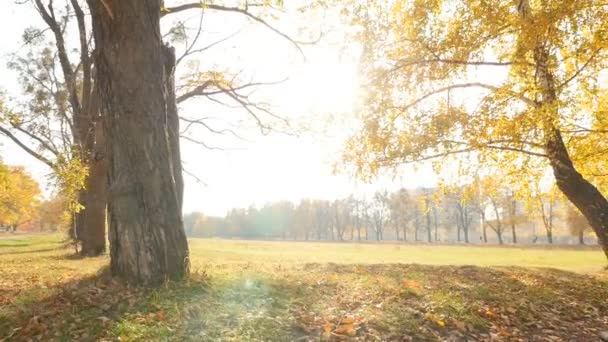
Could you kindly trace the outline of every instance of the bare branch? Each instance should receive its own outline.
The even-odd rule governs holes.
[[[305,42],[297,41],[279,30],[260,17],[254,15],[245,8],[225,6],[213,4],[207,4],[199,2],[195,3],[190,3],[167,8],[161,13],[161,17],[170,14],[192,9],[211,10],[229,12],[241,14],[263,25],[276,34],[287,40],[289,42],[297,49],[303,58],[306,57],[300,45],[311,44],[316,42]]]
[[[184,135],[180,135],[180,139],[181,138],[194,143],[202,146],[210,150],[215,150],[224,151],[225,149],[223,148],[210,146],[205,143],[205,142],[191,138],[191,137]]]
[[[184,128],[180,134],[182,134],[188,131],[192,125],[198,125],[202,126],[212,133],[221,135],[225,134],[229,134],[239,139],[246,140],[231,129],[222,129],[218,130],[213,128],[208,124],[204,120],[206,119],[189,119],[184,117],[180,117],[180,120],[185,121],[187,124],[186,128]]]
[[[38,11],[47,25],[51,30],[53,32],[60,62],[65,79],[71,104],[75,115],[79,114],[81,109],[77,91],[74,72],[68,56],[63,35],[64,33],[61,27],[55,18],[52,2],[50,3],[47,11],[41,0],[34,0]]]
[[[17,125],[13,125],[14,128],[26,135],[32,139],[37,141],[39,143],[47,150],[57,156],[59,155],[59,153],[56,149],[39,137],[27,130]]]
[[[11,132],[7,129],[1,126],[0,127],[0,132],[2,133],[10,139],[21,148],[29,154],[47,165],[51,168],[54,168],[55,166],[53,162],[39,153],[30,148],[25,144]]]
[[[201,184],[205,186],[209,186],[208,185],[207,183],[203,181],[198,177],[194,174],[186,169],[183,165],[184,164],[182,161],[182,171],[187,175],[195,179],[196,182]]]
[[[181,57],[177,59],[176,64],[177,65],[186,57],[194,54],[203,52],[211,48],[229,40],[230,39],[234,37],[242,31],[242,29],[239,30],[223,38],[201,48],[197,49],[193,49],[184,53]],[[194,47],[194,44],[190,45]]]

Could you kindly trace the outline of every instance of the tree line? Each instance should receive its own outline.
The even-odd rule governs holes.
[[[483,179],[481,183],[458,187],[403,189],[394,192],[380,191],[366,199],[352,195],[344,199],[330,200],[304,199],[297,203],[282,201],[267,204],[259,208],[254,207],[232,209],[223,217],[207,216],[199,212],[186,214],[184,220],[185,229],[188,236],[257,239],[355,241],[380,241],[385,240],[436,243],[548,243],[583,243],[595,240],[584,237],[591,230],[584,218],[576,208],[559,196],[554,188],[523,200],[507,189],[492,191],[488,187],[484,193],[479,186],[489,181]]]

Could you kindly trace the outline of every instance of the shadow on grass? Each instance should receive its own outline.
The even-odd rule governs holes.
[[[507,337],[542,338],[548,335],[577,340],[594,340],[598,329],[608,322],[608,279],[551,269],[505,268],[488,268],[468,266],[366,265],[311,264],[268,271],[244,264],[225,266],[209,276],[203,272],[194,272],[190,279],[178,283],[170,282],[157,289],[131,287],[113,280],[104,268],[97,275],[59,284],[40,293],[38,288],[21,291],[13,303],[1,310],[0,337],[18,340],[27,338],[92,341],[102,339],[201,341],[211,340],[266,341],[341,339],[352,333],[359,339],[434,341],[453,337],[476,340],[490,339],[492,333]],[[352,331],[340,334],[340,322],[350,316],[355,321]]]
[[[7,305],[0,309],[0,341],[9,340],[47,340],[51,339],[62,340],[96,341],[102,338],[113,338],[121,335],[136,336],[147,336],[160,340],[167,340],[172,334],[165,324],[165,320],[176,315],[175,309],[184,306],[185,302],[206,292],[206,283],[204,278],[197,278],[194,274],[193,279],[179,283],[171,282],[158,289],[129,286],[112,278],[107,267],[103,267],[96,275],[63,282],[47,289],[33,288],[23,290]]]

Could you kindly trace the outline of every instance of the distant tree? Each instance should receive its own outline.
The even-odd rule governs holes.
[[[476,205],[476,194],[477,192],[473,185],[466,185],[462,186],[451,186],[446,189],[445,199],[444,202],[449,219],[456,222],[457,232],[457,241],[460,242],[464,238],[464,243],[470,243],[469,234],[474,215],[474,209]]]
[[[432,197],[432,193],[431,189],[425,188],[421,188],[421,197],[420,202],[421,210],[424,214],[426,225],[427,238],[427,242],[431,243],[433,239],[432,238],[432,215],[434,206]]]
[[[56,196],[51,199],[40,202],[38,209],[38,220],[40,224],[40,231],[47,230],[54,232],[61,230],[66,230],[70,223],[70,212],[68,208],[67,200],[61,196]]]
[[[295,210],[292,222],[294,229],[292,238],[295,240],[300,236],[305,240],[308,240],[312,229],[314,217],[314,212],[313,205],[311,201],[307,199],[302,199],[298,205]]]
[[[584,237],[586,232],[592,231],[591,227],[586,219],[580,212],[577,208],[572,205],[567,205],[566,210],[566,220],[570,233],[578,239],[579,244],[583,245],[585,242]]]
[[[488,176],[476,181],[475,186],[482,190],[479,195],[479,205],[478,210],[482,219],[483,241],[487,242],[486,226],[490,228],[496,233],[497,239],[499,244],[503,244],[504,222],[505,195],[506,190],[503,187],[498,177],[492,176]]]
[[[373,228],[376,236],[376,240],[379,241],[383,240],[384,232],[385,227],[390,217],[390,205],[389,198],[387,190],[375,192],[374,199],[371,209],[372,213],[371,217],[372,217]]]
[[[6,166],[0,162],[0,224],[10,226],[15,231],[19,225],[29,222],[36,218],[39,200],[40,191],[38,183],[26,172],[23,167],[16,167]]]
[[[320,240],[324,237],[328,240],[330,235],[329,231],[331,230],[331,210],[330,205],[327,201],[321,200],[313,201],[313,208],[314,214],[313,222],[314,230],[316,234],[318,240]]]
[[[347,229],[352,226],[352,208],[353,202],[346,198],[347,199],[336,200],[332,203],[333,225],[335,229],[338,240],[343,241],[344,239],[344,235]]]
[[[504,224],[510,226],[511,230],[512,237],[512,241],[515,245],[518,242],[516,229],[517,225],[524,223],[527,219],[527,215],[522,211],[521,204],[518,199],[515,192],[512,190],[506,189],[508,190],[503,190],[502,198],[503,212]]]
[[[558,214],[556,207],[559,201],[560,197],[559,189],[554,185],[547,191],[542,192],[539,186],[537,186],[537,193],[534,198],[537,210],[536,212],[538,216],[540,216],[542,222],[545,230],[547,241],[551,245],[554,241],[554,224]]]
[[[195,236],[200,237],[209,236],[203,231],[202,226],[206,218],[204,214],[200,212],[193,212],[185,215],[183,220],[184,224],[184,228],[187,236]]]
[[[407,233],[407,228],[414,205],[410,200],[409,194],[407,190],[403,188],[395,192],[390,195],[390,211],[391,223],[395,231],[397,240],[400,240],[400,234],[401,232],[403,241],[407,241],[408,238]]]

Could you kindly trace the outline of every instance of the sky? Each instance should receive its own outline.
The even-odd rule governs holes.
[[[190,101],[180,107],[180,115],[190,118],[211,117],[207,122],[216,129],[231,128],[242,138],[213,134],[203,128],[194,128],[185,133],[188,137],[220,149],[208,149],[198,144],[182,139],[182,156],[185,172],[184,212],[200,211],[208,215],[223,215],[233,207],[261,206],[268,202],[283,200],[298,201],[303,198],[332,199],[345,197],[353,193],[361,196],[368,195],[376,190],[433,186],[435,178],[428,166],[417,170],[405,169],[396,179],[391,176],[382,177],[371,184],[364,184],[345,174],[335,174],[332,166],[339,160],[343,142],[355,130],[357,101],[362,97],[357,71],[358,47],[354,42],[344,39],[343,33],[330,20],[316,26],[298,19],[289,13],[273,24],[280,30],[294,36],[314,37],[321,30],[327,33],[318,44],[303,46],[305,58],[286,40],[262,26],[249,23],[240,15],[212,12],[204,13],[202,21],[204,30],[197,46],[202,47],[238,32],[234,37],[180,64],[177,72],[178,80],[192,70],[220,70],[243,75],[243,79],[268,82],[288,79],[280,84],[260,88],[252,97],[257,101],[267,103],[273,112],[288,120],[293,128],[286,133],[278,132],[262,134],[251,117],[241,108],[228,108],[209,101],[198,100]],[[11,4],[0,11],[0,29],[5,32],[0,50],[0,89],[16,97],[19,93],[16,75],[4,67],[11,53],[22,52],[21,33],[28,26],[42,27],[42,23],[30,4],[20,5]],[[0,136],[0,155],[6,164],[23,165],[44,185],[50,170],[4,138]],[[180,15],[164,17],[162,24],[165,32],[179,20],[184,21],[189,28],[197,28],[201,13],[190,11]],[[176,42],[177,54],[184,49]],[[305,32],[299,32],[302,27],[306,27]]]

